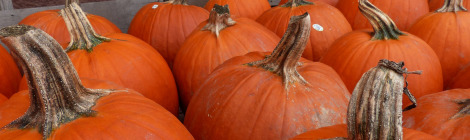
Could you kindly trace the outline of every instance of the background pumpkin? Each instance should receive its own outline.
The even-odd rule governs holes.
[[[243,55],[249,52],[256,51],[272,51],[276,45],[276,43],[280,40],[278,36],[258,23],[250,19],[244,18],[240,18],[232,20],[229,10],[227,6],[224,7],[217,5],[215,5],[208,20],[200,24],[186,40],[177,55],[174,63],[173,72],[177,81],[181,100],[184,108],[188,105],[192,96],[200,86],[206,79],[209,74],[219,65],[225,61],[235,56]]]
[[[196,6],[188,5],[186,0],[174,0],[174,1],[150,3],[141,8],[132,21],[129,28],[129,34],[133,35],[143,40],[153,46],[165,59],[171,68],[177,52],[184,41],[199,24],[208,18],[208,11],[202,8]]]
[[[331,44],[337,39],[348,32],[352,31],[351,27],[341,12],[334,7],[330,5],[324,3],[320,1],[315,1],[313,4],[303,0],[289,0],[289,4],[277,6],[263,13],[256,21],[262,24],[269,29],[274,32],[279,36],[282,37],[286,30],[291,16],[300,15],[306,12],[308,12],[311,16],[312,29],[310,33],[310,37],[307,43],[307,47],[304,52],[303,57],[314,61],[318,61],[321,57],[328,49]]]
[[[0,94],[0,105],[4,102],[8,100],[8,98],[7,98],[2,94]]]
[[[445,1],[446,0],[429,0],[429,4],[430,12],[433,12],[437,10],[443,6]],[[469,8],[470,6],[470,2],[467,0],[462,0],[463,4],[464,9],[465,8]]]
[[[4,47],[0,45],[0,94],[2,94],[7,97],[11,97],[10,96],[18,91],[18,85],[20,81],[21,77],[21,74],[17,66],[12,57],[9,53]]]
[[[448,89],[453,89],[460,88],[465,89],[470,88],[470,81],[467,79],[470,79],[470,65],[466,64],[468,65],[462,69],[451,81],[448,86]]]
[[[243,56],[238,56],[228,60],[214,70],[199,90],[195,93],[186,113],[184,124],[196,139],[253,139],[287,139],[305,131],[321,127],[344,123],[346,109],[349,93],[336,73],[328,66],[318,62],[312,62],[300,57],[309,36],[310,24],[308,13],[292,18],[286,34],[272,53],[251,52]]]
[[[374,6],[367,0],[359,0],[360,4],[359,7],[365,16],[370,18],[370,21],[374,28],[374,32],[367,30],[354,31],[336,40],[324,56],[321,61],[336,70],[345,83],[347,88],[352,91],[364,72],[365,72],[375,65],[377,61],[384,59],[388,59],[392,61],[403,61],[407,64],[409,69],[418,70],[422,70],[423,74],[419,76],[411,75],[407,78],[410,85],[409,89],[417,97],[432,93],[438,92],[443,90],[443,83],[441,66],[438,58],[433,50],[424,41],[413,35],[406,33],[400,31],[389,17]],[[402,100],[405,106],[411,102],[408,100]]]
[[[262,13],[271,8],[271,7],[270,3],[266,0],[216,0],[209,0],[204,7],[206,10],[211,11],[215,4],[220,5],[229,5],[230,7],[231,14],[232,14],[234,18],[244,17],[247,18],[254,20],[259,17]]]
[[[321,1],[333,6],[335,6],[338,2],[340,0],[306,0],[312,2]],[[290,0],[281,0],[279,4],[277,5],[282,5],[288,2]]]

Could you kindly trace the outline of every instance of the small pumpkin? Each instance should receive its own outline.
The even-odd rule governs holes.
[[[17,66],[9,52],[2,46],[0,44],[0,94],[2,94],[7,97],[11,97],[10,96],[18,91],[18,86],[21,78],[21,74]]]
[[[228,60],[214,70],[194,96],[189,105],[184,122],[185,125],[195,138],[208,140],[219,139],[229,140],[240,139],[262,140],[269,139],[287,139],[309,130],[332,125],[344,123],[349,93],[335,71],[326,65],[318,62],[314,62],[301,58],[302,53],[308,38],[310,30],[310,21],[308,13],[291,18],[286,34],[272,53],[252,52],[242,56],[238,56]]]
[[[319,1],[324,2],[332,6],[335,6],[338,2],[340,0],[306,0],[311,2],[315,2]],[[277,5],[282,5],[288,2],[290,0],[281,0],[279,4]]]
[[[280,39],[278,36],[258,23],[248,18],[244,18],[232,19],[228,5],[223,6],[215,5],[208,20],[200,24],[190,36],[186,40],[177,54],[173,68],[173,72],[178,85],[179,92],[183,107],[185,109],[193,95],[200,86],[214,69],[225,61],[233,57],[246,54],[246,53],[254,51],[272,51]]]
[[[359,0],[359,7],[364,15],[370,22],[373,26],[374,31],[366,30],[358,30],[347,34],[335,41],[324,56],[320,61],[332,67],[342,78],[351,93],[355,86],[362,76],[369,68],[374,66],[376,62],[382,59],[387,59],[393,61],[403,61],[408,65],[410,69],[417,69],[425,71],[420,77],[413,75],[408,76],[408,82],[412,85],[409,89],[418,97],[428,94],[438,92],[443,90],[443,83],[441,66],[438,57],[429,45],[419,38],[411,34],[399,30],[390,18],[367,0]],[[411,102],[408,100],[403,100],[405,106]]]
[[[304,0],[289,0],[289,3],[272,8],[261,15],[256,21],[262,24],[269,29],[274,32],[279,36],[282,37],[285,32],[287,28],[290,16],[299,15],[308,12],[311,16],[312,29],[310,33],[310,37],[307,43],[307,47],[304,52],[303,57],[314,61],[318,61],[328,49],[334,41],[343,35],[352,31],[352,30],[348,22],[339,10],[332,6],[327,4],[320,1],[313,2],[309,2]]]
[[[445,5],[445,0],[429,0],[429,6],[430,12],[433,12],[439,9],[444,5]],[[462,0],[462,4],[464,8],[470,8],[470,2],[467,0]]]
[[[28,80],[29,91],[25,90],[14,95],[0,107],[0,128],[0,139],[4,140],[15,139],[28,139],[32,140],[47,139],[53,140],[78,139],[194,139],[175,116],[156,103],[131,90],[117,90],[121,88],[102,82],[94,81],[90,82],[86,80],[82,81],[91,88],[85,88],[67,55],[55,40],[44,32],[31,26],[20,25],[7,27],[0,30],[0,38],[18,58],[17,61],[23,69]],[[112,89],[101,89],[103,88],[114,88]]]
[[[184,41],[199,24],[208,18],[209,12],[203,8],[187,4],[187,0],[171,0],[173,1],[161,2],[156,2],[150,3],[141,8],[135,16],[129,27],[128,33],[141,39],[148,43],[158,51],[165,59],[171,68],[175,57],[179,49],[184,42]]]
[[[256,20],[262,13],[271,8],[271,7],[270,3],[266,0],[248,0],[250,1],[244,0],[208,0],[208,1],[204,7],[206,10],[211,11],[215,4],[216,5],[229,5],[231,9],[231,14],[232,14],[234,18],[238,18],[243,17],[248,18],[254,20]]]

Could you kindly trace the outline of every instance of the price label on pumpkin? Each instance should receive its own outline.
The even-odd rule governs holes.
[[[312,26],[315,30],[319,31],[323,31],[324,30],[322,26],[318,24],[313,24]]]
[[[152,6],[152,9],[154,9],[158,8],[158,5],[156,4]]]

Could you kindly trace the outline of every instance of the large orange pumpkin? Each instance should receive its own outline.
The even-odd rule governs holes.
[[[404,112],[403,116],[404,124],[403,122],[404,127],[410,128],[425,132],[432,135],[445,139],[465,140],[470,138],[470,89],[454,89],[428,95],[422,97],[417,100],[418,104],[417,108]]]
[[[460,70],[468,63],[470,63],[470,42],[465,38],[470,37],[470,13],[466,11],[461,4],[462,0],[446,0],[446,3],[450,3],[435,12],[432,12],[423,17],[411,26],[409,30],[410,33],[419,37],[428,43],[436,53],[439,58],[441,63],[444,81],[444,87],[447,88],[449,83]]]
[[[18,91],[18,85],[20,81],[21,77],[21,74],[17,66],[12,57],[9,53],[4,47],[0,45],[0,94],[2,94],[7,97],[9,97],[13,94]]]
[[[418,97],[428,94],[438,92],[443,90],[443,83],[441,66],[438,58],[432,48],[419,38],[413,35],[406,33],[400,31],[389,17],[374,6],[368,0],[359,0],[360,4],[359,8],[370,21],[374,28],[373,33],[369,30],[364,30],[354,31],[336,40],[324,56],[320,61],[334,68],[342,78],[351,93],[364,72],[375,65],[378,60],[387,59],[394,61],[404,61],[410,69],[423,70],[422,76],[410,75],[407,80],[411,85],[409,89]],[[404,106],[411,102],[408,100],[403,100]]]
[[[445,2],[445,0],[429,0],[429,6],[430,12],[433,12],[437,10],[443,6]],[[467,0],[462,0],[463,4],[463,7],[466,8],[470,8],[470,2]]]
[[[235,19],[236,18],[243,17],[252,19],[253,20],[257,19],[262,13],[271,8],[270,3],[266,0],[209,0],[206,4],[204,8],[209,11],[211,11],[215,4],[220,5],[229,5],[231,13]]]
[[[338,2],[340,0],[305,0],[307,1],[314,2],[321,1],[326,3],[332,6],[335,6]],[[288,2],[290,0],[281,0],[279,4],[280,5],[282,5]]]
[[[74,38],[68,47],[68,54],[79,75],[82,77],[105,80],[111,81],[124,87],[133,89],[161,105],[174,114],[177,114],[179,106],[178,103],[178,95],[176,85],[171,71],[167,64],[161,55],[149,45],[143,41],[130,35],[121,33],[111,34],[104,37],[95,34],[88,21],[81,20],[80,16],[84,16],[83,12],[77,12],[80,18],[65,17],[70,24],[70,29]],[[74,11],[81,11],[77,4],[73,4]],[[23,80],[20,89],[25,89],[26,80]],[[67,10],[63,10],[63,15],[68,14],[72,14]],[[87,40],[93,41],[95,42],[87,42]]]
[[[279,36],[282,37],[285,32],[287,28],[288,23],[291,16],[300,15],[306,12],[308,12],[311,16],[312,29],[310,33],[310,38],[307,43],[307,47],[304,52],[303,57],[314,61],[318,61],[321,57],[328,49],[331,44],[337,39],[348,32],[352,31],[351,27],[347,21],[339,10],[332,6],[319,1],[312,3],[302,0],[289,0],[289,3],[275,7],[267,11],[260,16],[257,21],[262,24],[269,29],[274,32]]]
[[[174,0],[174,1],[150,3],[141,8],[132,21],[130,25],[128,33],[141,39],[153,46],[165,59],[171,68],[175,57],[179,49],[185,40],[200,23],[207,19],[209,14],[207,10],[197,6],[187,5],[186,0]]]
[[[192,99],[186,113],[184,124],[196,139],[204,139],[208,140],[219,139],[229,140],[244,139],[258,140],[273,139],[287,139],[309,130],[332,125],[344,123],[349,93],[337,74],[328,66],[318,62],[314,62],[301,58],[302,52],[309,36],[310,24],[308,13],[292,18],[286,34],[272,53],[251,52],[243,56],[234,57],[218,67],[208,78]]]
[[[450,81],[448,85],[448,89],[453,89],[460,88],[465,89],[470,88],[470,63],[465,67]]]
[[[71,42],[70,35],[65,22],[61,14],[60,15],[60,10],[47,10],[35,13],[28,16],[18,23],[21,24],[30,25],[40,29],[44,31],[50,35],[61,44]],[[91,14],[87,14],[86,16],[95,30],[98,34],[107,35],[113,33],[121,33],[120,29],[110,21],[103,17]],[[66,0],[68,4],[72,1],[76,1],[78,4],[78,0]]]
[[[412,24],[422,16],[429,12],[428,4],[427,0],[371,0],[369,1],[375,5],[385,13],[389,15],[391,19],[393,19],[397,25],[399,29],[403,30],[407,30]],[[340,0],[336,6],[344,15],[351,25],[354,30],[360,29],[371,28],[371,26],[368,22],[366,18],[361,15],[359,9],[357,8],[359,4],[357,0]]]
[[[144,97],[135,91],[121,88],[105,82],[93,80],[83,80],[84,85],[89,88],[84,87],[70,60],[59,44],[51,37],[44,32],[31,26],[12,26],[0,30],[0,36],[3,42],[8,45],[14,54],[19,57],[18,62],[22,67],[28,79],[29,90],[22,91],[14,95],[0,107],[0,124],[0,139],[4,140],[19,139],[37,140],[44,139],[56,140],[77,139],[193,139],[191,135],[178,120],[172,114],[156,103]]]
[[[0,92],[0,105],[7,100],[9,99],[7,98],[2,94]]]
[[[258,23],[250,19],[245,18],[231,19],[229,10],[227,6],[224,7],[217,5],[212,11],[208,20],[200,24],[192,34],[187,39],[176,56],[173,69],[177,82],[181,100],[184,108],[188,105],[192,96],[212,71],[216,67],[225,61],[235,56],[243,55],[249,52],[256,51],[272,51],[276,45],[276,43],[280,40],[278,36]]]

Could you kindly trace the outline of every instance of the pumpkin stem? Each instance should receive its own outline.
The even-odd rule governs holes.
[[[70,6],[69,5],[75,2],[75,3],[80,4],[79,0],[66,0],[65,2],[65,6],[66,8]]]
[[[421,73],[420,71],[414,72],[408,72],[406,68],[403,68],[404,64],[403,62],[397,63],[384,59],[379,62],[377,67],[373,68],[364,74],[356,86],[350,99],[347,116],[348,132],[349,139],[403,139],[402,124],[402,95],[404,91],[403,87],[405,79],[403,74],[417,74]]]
[[[24,25],[8,26],[0,30],[0,38],[9,48],[16,61],[21,67],[28,81],[29,90],[29,94],[31,105],[24,115],[1,129],[9,128],[28,129],[26,128],[37,129],[43,135],[43,139],[47,139],[53,130],[57,128],[62,124],[66,123],[83,116],[93,116],[96,112],[90,109],[94,106],[97,99],[114,91],[112,90],[97,90],[84,88],[71,61],[58,42],[44,32],[31,26]]]
[[[200,30],[204,31],[207,30],[212,32],[216,34],[216,36],[219,36],[220,31],[230,26],[232,26],[236,23],[235,21],[231,19],[230,11],[228,5],[221,6],[216,4],[215,4],[213,8],[210,13],[209,18],[207,21],[208,23]]]
[[[470,99],[462,99],[464,100],[459,100],[453,101],[456,103],[460,105],[461,107],[460,106],[460,111],[450,118],[452,119],[456,119],[462,117],[466,115],[470,115]]]
[[[309,1],[301,0],[289,0],[288,2],[280,6],[283,7],[296,7],[306,5],[313,5],[314,3]]]
[[[74,2],[74,3],[70,4],[70,6],[60,11],[63,17],[71,36],[71,41],[66,49],[67,52],[70,51],[77,49],[88,50],[86,51],[91,52],[95,46],[96,46],[103,42],[110,41],[110,39],[97,34],[94,30],[82,9],[80,8],[78,4]]]
[[[299,65],[298,61],[299,61],[304,50],[308,39],[310,34],[310,17],[308,13],[304,13],[303,15],[297,16],[292,16],[288,25],[287,31],[286,32],[279,43],[270,56],[268,56],[263,60],[248,63],[247,65],[262,68],[272,72],[282,77],[285,88],[288,89],[289,84],[299,82],[302,84],[309,84],[298,72],[295,68]]]
[[[184,5],[188,5],[187,0],[171,0],[169,1],[168,2],[168,3],[177,4]]]
[[[404,35],[404,33],[400,31],[390,17],[372,4],[367,0],[359,0],[359,9],[364,16],[370,21],[374,30],[374,34],[372,40],[381,40],[398,39],[400,35]]]
[[[439,9],[435,11],[441,13],[448,12],[452,12],[467,11],[467,10],[463,5],[463,0],[445,0],[444,5]]]

